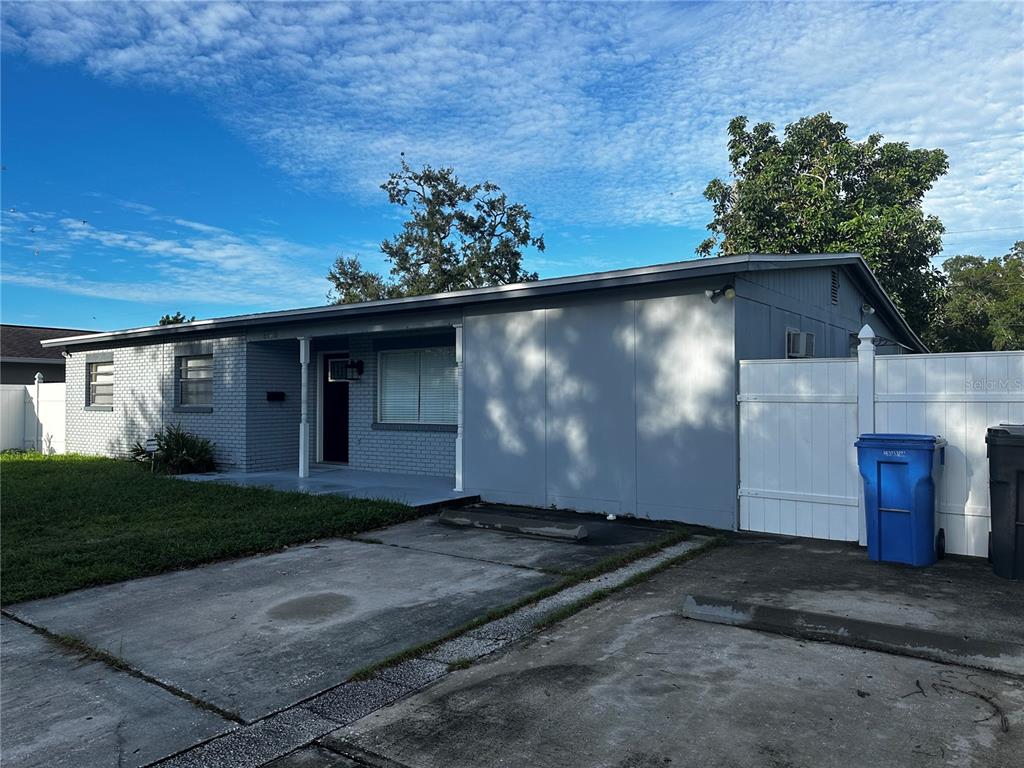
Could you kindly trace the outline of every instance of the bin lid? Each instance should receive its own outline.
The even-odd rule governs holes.
[[[866,433],[859,436],[855,444],[858,447],[892,447],[897,445],[904,448],[930,450],[943,447],[948,443],[942,436],[923,434],[893,433]]]
[[[1007,424],[1000,424],[1000,425],[987,428],[986,444],[1024,446],[1024,424],[1019,425]]]

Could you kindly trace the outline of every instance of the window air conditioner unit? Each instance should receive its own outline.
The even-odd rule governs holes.
[[[787,342],[786,348],[787,350],[787,358],[813,358],[815,354],[815,337],[814,333],[808,332],[803,332],[793,329],[788,329],[786,338]]]

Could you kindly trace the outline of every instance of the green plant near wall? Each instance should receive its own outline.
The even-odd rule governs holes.
[[[153,470],[168,474],[178,474],[215,471],[216,467],[214,456],[214,445],[211,441],[188,432],[178,424],[165,427],[155,434],[156,452],[151,452],[137,440],[131,449],[132,458],[138,461],[152,462]]]

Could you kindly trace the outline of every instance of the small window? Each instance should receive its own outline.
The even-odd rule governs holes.
[[[113,362],[107,362],[96,362],[88,364],[88,380],[87,405],[106,406],[113,406],[113,381],[114,375]]]
[[[789,328],[786,333],[786,357],[790,359],[809,358],[813,358],[815,350],[815,334],[810,332],[801,332],[800,330]]]
[[[184,406],[213,406],[213,355],[198,355],[178,357],[178,404]]]
[[[453,346],[415,350],[388,351],[379,353],[378,420],[382,423],[457,424],[457,371]]]

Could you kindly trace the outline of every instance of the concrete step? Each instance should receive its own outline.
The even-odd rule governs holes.
[[[555,540],[566,542],[582,542],[589,536],[586,527],[581,523],[537,518],[537,517],[518,515],[513,512],[496,511],[467,508],[454,509],[446,508],[439,514],[438,521],[444,524],[459,527],[472,527]]]

